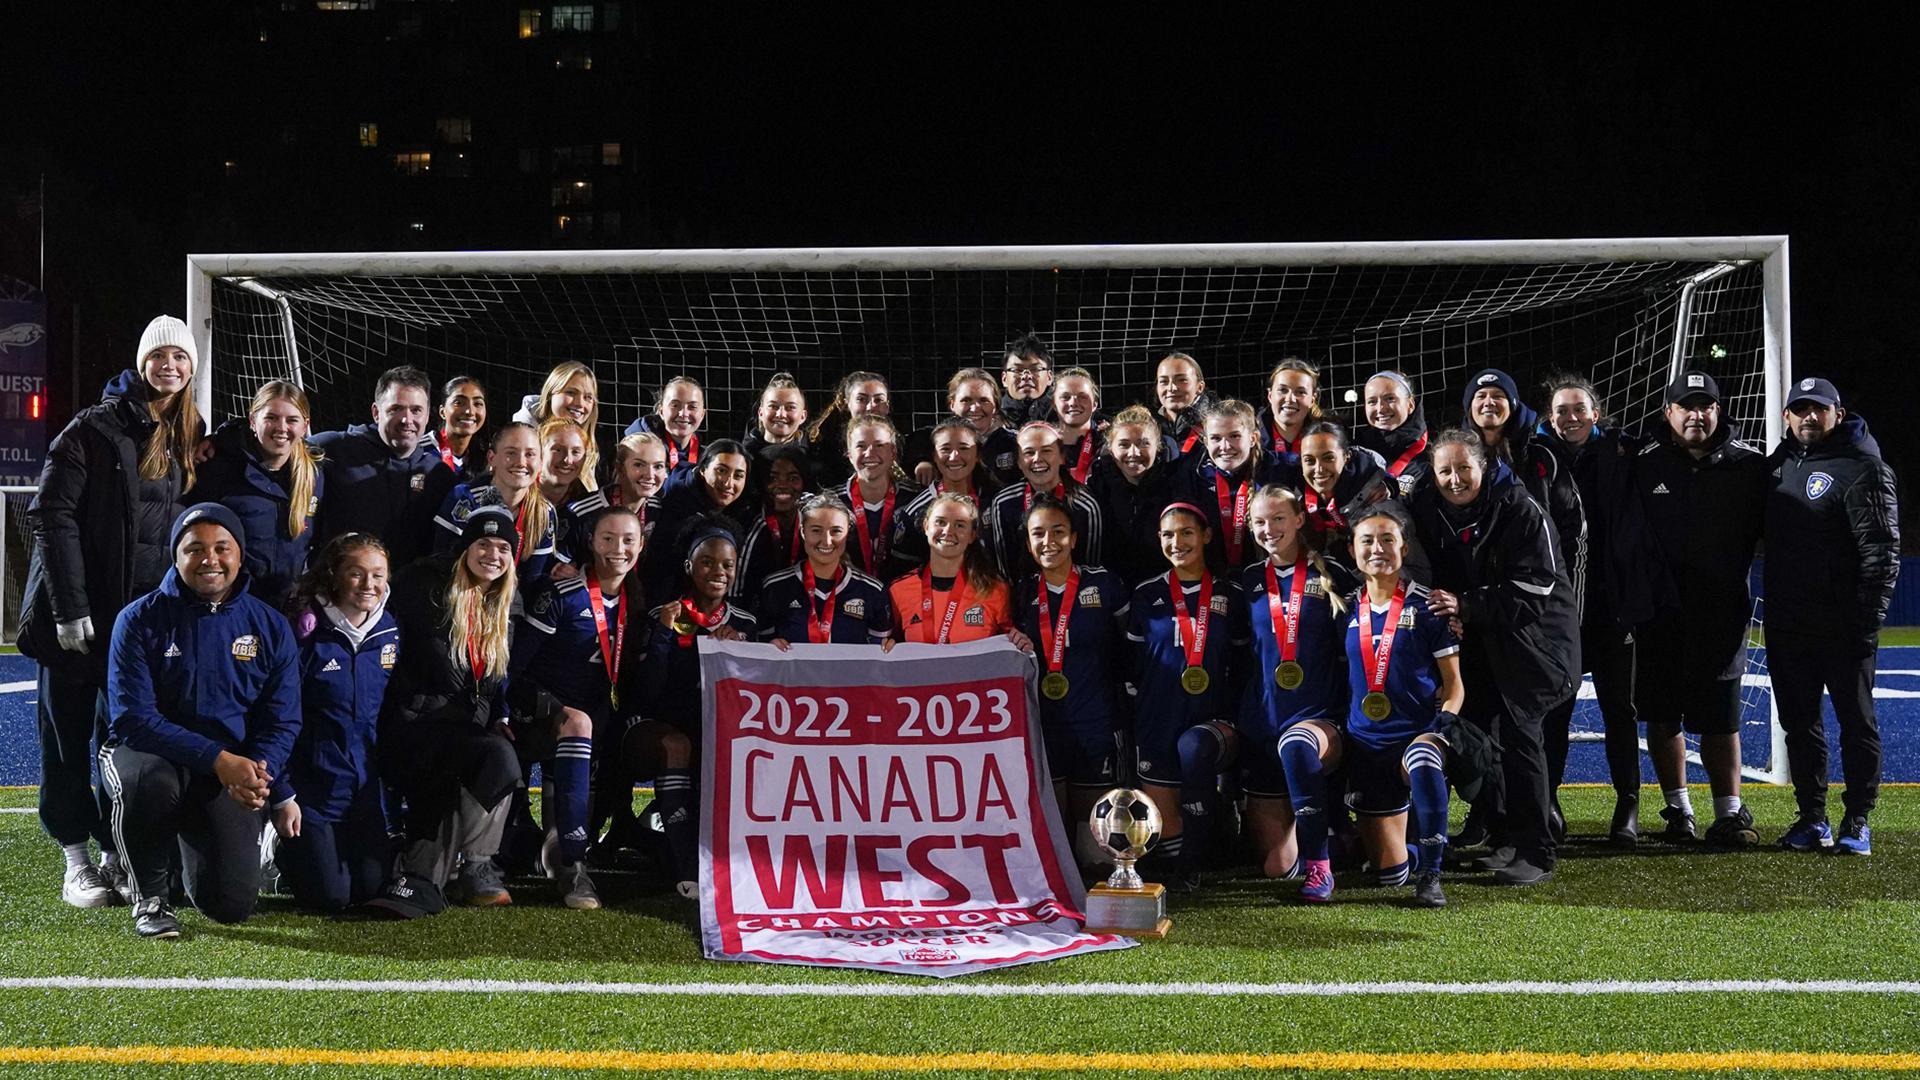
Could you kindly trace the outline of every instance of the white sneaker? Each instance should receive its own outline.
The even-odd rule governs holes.
[[[595,887],[583,862],[577,862],[569,866],[559,868],[559,878],[563,886],[563,903],[567,908],[575,910],[598,910],[602,906]]]
[[[98,908],[112,906],[118,902],[120,898],[113,885],[96,865],[88,863],[67,869],[63,882],[62,897],[67,904],[80,908]]]

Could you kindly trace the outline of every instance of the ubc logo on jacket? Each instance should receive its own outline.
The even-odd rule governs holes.
[[[397,642],[389,642],[382,646],[379,656],[379,662],[383,669],[391,671],[397,660],[398,646]]]
[[[231,646],[231,654],[236,660],[245,661],[251,661],[257,658],[259,654],[259,641],[256,635],[250,634],[245,634],[233,639]]]

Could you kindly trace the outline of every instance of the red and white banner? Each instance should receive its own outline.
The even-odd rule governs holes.
[[[1030,680],[1032,659],[1001,640],[942,646],[901,644],[884,657],[870,646],[796,645],[790,650],[702,637],[700,647],[704,725],[700,877],[703,946],[707,957],[947,976],[1131,945],[1130,939],[1082,932],[1084,895],[1046,771]]]

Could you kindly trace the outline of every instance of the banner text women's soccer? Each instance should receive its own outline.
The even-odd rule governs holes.
[[[865,646],[797,645],[792,649],[701,639],[704,726],[700,886],[704,949],[708,958],[857,968],[945,976],[1131,945],[1128,939],[1082,932],[1084,896],[1048,780],[1027,676],[1032,660],[1003,641],[941,646],[901,645],[885,656]]]

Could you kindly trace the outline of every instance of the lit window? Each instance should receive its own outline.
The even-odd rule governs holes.
[[[601,165],[606,166],[617,166],[621,165],[622,149],[622,144],[617,142],[611,142],[601,144]]]
[[[379,127],[377,123],[367,122],[358,125],[359,145],[364,148],[377,147],[379,142]]]
[[[437,134],[442,142],[455,145],[472,143],[471,117],[439,117],[436,123]]]
[[[223,172],[229,177],[237,175],[238,170],[238,166],[236,161],[232,159],[227,159],[223,161]]]
[[[519,26],[518,35],[521,40],[539,36],[541,32],[541,18],[542,12],[538,9],[519,9]]]
[[[583,181],[555,183],[551,190],[553,207],[577,207],[590,206],[593,201],[593,186],[591,182]]]
[[[424,174],[430,171],[432,156],[430,152],[421,151],[395,153],[394,162],[396,170],[406,175],[415,176]]]
[[[424,233],[427,224],[423,221],[416,220],[409,222],[409,230],[415,233]]]
[[[593,227],[594,217],[591,213],[561,213],[554,216],[553,223],[553,235],[563,237],[582,237],[590,233]]]
[[[550,27],[555,32],[573,31],[578,32],[589,32],[593,30],[594,10],[591,5],[558,5],[552,8]]]

